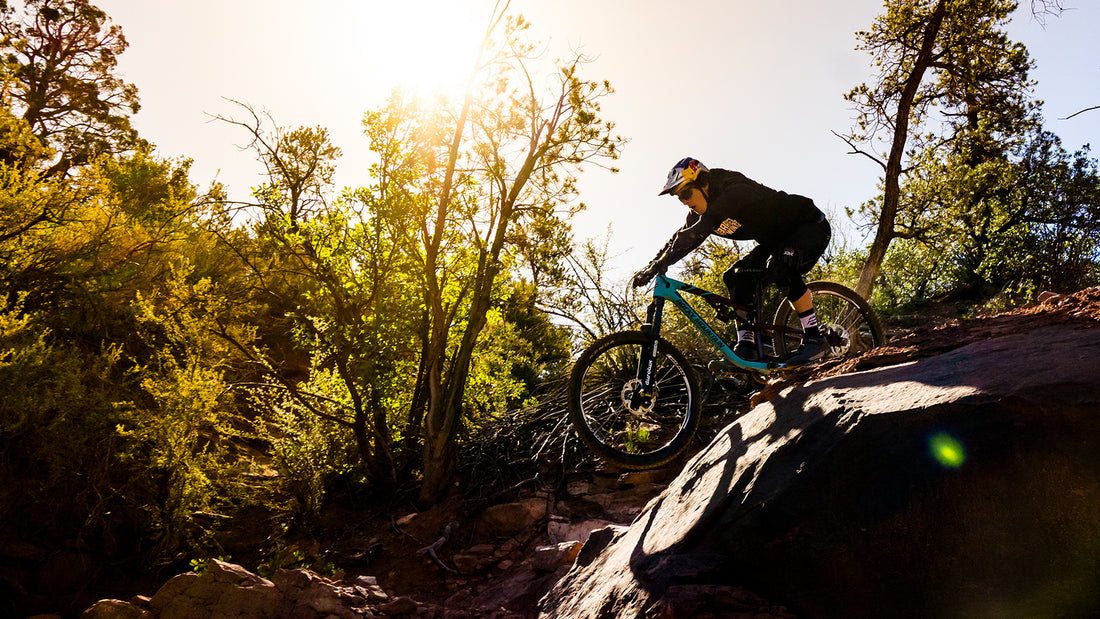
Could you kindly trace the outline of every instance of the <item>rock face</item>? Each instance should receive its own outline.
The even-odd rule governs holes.
[[[1100,612],[1100,329],[1089,321],[1051,326],[976,342],[940,355],[905,364],[826,378],[785,390],[726,428],[629,526],[594,531],[571,570],[540,603],[540,616],[585,618],[727,616],[756,594],[787,607],[773,609],[773,616],[832,617],[1091,616]]]

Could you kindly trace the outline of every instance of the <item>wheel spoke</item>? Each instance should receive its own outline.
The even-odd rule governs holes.
[[[830,338],[833,349],[830,356],[837,357],[852,357],[857,356],[883,343],[883,334],[877,320],[867,304],[853,291],[841,285],[829,282],[814,282],[809,285],[813,293],[814,308],[820,327],[824,330],[833,332],[841,338],[840,343]],[[777,323],[788,328],[801,330],[797,315],[788,306],[781,307],[776,316]],[[796,336],[783,338],[784,349],[781,353],[789,354],[794,351],[800,338]]]
[[[643,396],[637,374],[637,365],[643,346],[649,346],[643,335],[634,331],[616,335],[617,339],[599,349],[598,354],[584,354],[572,379],[579,382],[571,399],[571,412],[579,434],[601,455],[619,464],[638,468],[670,459],[686,442],[684,433],[694,433],[698,404],[693,396],[693,378],[689,378],[687,364],[667,350],[660,351],[654,360],[652,393]]]

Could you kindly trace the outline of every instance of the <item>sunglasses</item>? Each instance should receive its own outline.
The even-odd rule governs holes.
[[[687,202],[691,198],[693,189],[692,187],[688,187],[675,194],[678,199],[682,202]]]

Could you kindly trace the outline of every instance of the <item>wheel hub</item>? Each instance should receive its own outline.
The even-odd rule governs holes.
[[[829,323],[820,327],[821,330],[830,348],[830,353],[847,350],[850,340],[848,331],[841,325],[833,323]]]

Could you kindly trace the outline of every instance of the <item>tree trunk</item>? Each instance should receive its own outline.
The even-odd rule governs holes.
[[[452,360],[442,388],[432,393],[429,402],[424,440],[423,480],[419,498],[426,503],[435,503],[443,498],[454,475],[455,445],[462,413],[465,389],[477,340],[487,321],[486,316],[491,305],[490,301],[491,291],[497,268],[493,266],[482,267],[471,304],[469,319],[458,350]],[[494,242],[495,253],[485,260],[491,265],[495,265],[500,250]],[[503,234],[507,227],[507,221],[502,214],[502,220],[498,228],[498,235],[503,241]]]
[[[465,128],[473,102],[476,77],[481,68],[481,60],[490,43],[490,34],[495,26],[490,26],[483,39],[473,69],[468,77],[463,103],[448,150],[448,159],[437,207],[434,227],[422,229],[425,246],[423,274],[425,278],[424,302],[425,308],[423,342],[419,372],[409,416],[411,420],[423,420],[423,461],[421,465],[424,476],[420,495],[431,502],[443,495],[453,472],[453,439],[445,410],[448,406],[443,400],[443,369],[450,330],[443,300],[443,294],[437,271],[440,252],[451,204],[454,180]]]
[[[932,62],[935,43],[946,12],[946,0],[939,0],[932,13],[924,30],[921,50],[907,79],[898,103],[891,149],[885,170],[883,206],[880,213],[876,234],[861,272],[855,292],[869,299],[877,276],[889,246],[895,235],[895,224],[900,198],[900,179],[902,172],[902,161],[908,137],[909,124],[914,102],[925,73]]]
[[[461,406],[461,402],[455,403],[442,396],[437,379],[430,399],[425,421],[424,445],[422,467],[423,478],[420,489],[420,500],[429,504],[436,504],[443,498],[454,475],[455,451],[455,440],[458,432],[453,431],[457,416],[456,408]]]
[[[408,413],[408,419],[402,443],[402,461],[399,466],[399,473],[403,478],[419,461],[411,455],[417,452],[417,445],[421,440],[423,432],[423,421],[429,400],[428,385],[429,336],[429,317],[426,310],[422,317],[419,331],[421,346],[416,381],[413,389],[412,398]]]
[[[434,399],[429,408],[425,446],[424,477],[420,494],[421,500],[434,503],[443,497],[454,472],[454,446],[462,410],[465,389],[477,340],[487,321],[486,317],[491,305],[492,288],[500,269],[500,257],[506,243],[509,226],[517,215],[515,206],[536,165],[547,151],[551,142],[555,125],[546,126],[546,141],[540,141],[536,131],[531,147],[510,188],[502,200],[499,222],[494,232],[490,246],[482,255],[474,292],[471,301],[469,319],[458,350],[449,369],[441,407],[437,407]],[[559,110],[565,101],[564,96],[558,103]]]

